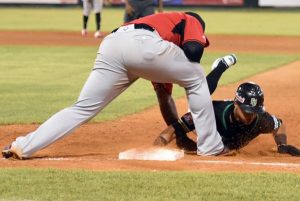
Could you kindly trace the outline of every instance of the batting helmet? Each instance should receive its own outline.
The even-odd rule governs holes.
[[[238,88],[236,92],[235,101],[245,113],[263,113],[264,111],[264,94],[260,86],[252,82],[245,82],[247,83],[242,83]]]

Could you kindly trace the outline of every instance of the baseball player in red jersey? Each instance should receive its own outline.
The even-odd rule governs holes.
[[[194,13],[173,12],[171,13],[162,13],[145,17],[131,22],[120,27],[104,38],[99,48],[93,69],[88,78],[75,104],[58,112],[45,122],[36,130],[24,136],[19,137],[1,152],[6,159],[11,157],[20,159],[27,158],[37,151],[48,146],[57,140],[69,134],[75,129],[95,116],[113,100],[139,78],[143,78],[149,80],[159,83],[174,83],[179,85],[185,89],[188,101],[198,137],[197,146],[197,154],[202,155],[218,155],[224,153],[228,150],[224,145],[220,136],[216,129],[216,125],[212,103],[203,68],[201,67],[200,62],[204,49],[209,43],[204,33],[205,28],[205,24],[201,17]]]

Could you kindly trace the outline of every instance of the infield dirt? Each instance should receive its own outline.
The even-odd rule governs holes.
[[[145,148],[150,147],[155,138],[165,127],[164,123],[157,106],[156,106],[139,113],[121,118],[111,122],[85,124],[70,135],[36,154],[32,160],[15,161],[0,159],[0,167],[39,167],[44,168],[52,167],[68,169],[73,168],[81,168],[97,170],[182,170],[205,171],[284,171],[300,173],[300,158],[276,153],[276,147],[272,135],[266,135],[260,136],[234,156],[222,157],[203,157],[192,155],[186,155],[183,159],[173,162],[143,161],[121,161],[117,160],[119,152],[134,148]],[[299,120],[300,106],[298,102],[300,98],[300,60],[292,63],[247,79],[259,83],[265,92],[265,104],[268,111],[283,119],[287,127],[288,142],[300,148],[300,127]],[[261,52],[269,52],[281,54],[291,54],[300,53],[300,37],[230,36],[211,36],[210,40],[215,42],[208,49],[208,51]],[[15,45],[23,44],[28,45],[71,45],[98,46],[100,41],[91,37],[83,38],[77,33],[23,32],[4,32],[0,31],[0,45]],[[0,147],[7,145],[17,137],[36,129],[39,125],[0,125]],[[231,99],[240,81],[230,85],[219,87],[215,93],[212,99]],[[184,114],[187,108],[186,100],[184,98],[176,101],[179,113]],[[174,142],[168,146],[175,148]]]

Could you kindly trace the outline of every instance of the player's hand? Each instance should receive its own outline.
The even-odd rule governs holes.
[[[294,146],[290,145],[279,145],[278,148],[278,153],[284,154],[288,154],[292,156],[296,156],[300,157],[300,150]]]
[[[165,130],[160,133],[160,134],[155,140],[153,144],[153,145],[158,146],[164,146],[168,144],[174,139],[175,139],[175,131],[173,127],[174,126],[169,126],[169,127],[165,129]]]

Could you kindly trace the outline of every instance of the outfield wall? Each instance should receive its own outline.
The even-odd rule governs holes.
[[[244,4],[244,0],[163,0],[164,5],[168,6],[243,6]],[[111,0],[112,4],[115,5],[120,5],[124,4],[124,0]],[[154,3],[157,4],[158,0],[154,0]]]
[[[259,0],[258,5],[261,7],[300,7],[300,0]]]
[[[0,4],[58,4],[67,5],[65,4],[72,5],[77,5],[79,3],[78,0],[0,0]]]

